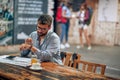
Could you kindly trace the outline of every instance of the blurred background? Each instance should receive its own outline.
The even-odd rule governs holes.
[[[57,26],[56,24],[56,20],[55,20],[57,8],[60,2],[71,2],[72,4],[72,15],[75,16],[79,9],[79,7],[82,3],[86,2],[89,8],[91,8],[92,14],[93,12],[90,24],[88,28],[89,28],[89,35],[91,39],[92,44],[109,45],[109,46],[120,45],[120,0],[33,0],[35,1],[29,0],[0,0],[0,45],[7,45],[20,44],[25,40],[23,39],[27,38],[30,33],[36,29],[37,18],[38,18],[40,14],[49,14],[54,17],[53,18],[52,30],[56,32],[59,36],[60,32],[60,26]],[[79,44],[79,40],[78,25],[78,20],[74,17],[71,19],[70,20],[69,39],[69,43],[72,44]]]

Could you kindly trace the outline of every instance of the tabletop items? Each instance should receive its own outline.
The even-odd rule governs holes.
[[[33,54],[31,60],[31,65],[30,69],[35,70],[41,70],[42,69],[41,64],[37,58],[37,55]]]
[[[35,70],[42,70],[41,64],[39,63],[33,63],[30,68],[30,69]]]
[[[18,57],[17,56],[12,59],[5,58],[9,56],[10,55],[2,55],[4,56],[0,56],[0,77],[6,78],[6,80],[115,80],[117,79],[113,79],[109,77],[103,75],[99,75],[94,73],[81,71],[74,68],[63,65],[59,65],[53,62],[40,62],[39,64],[39,61],[35,63],[34,64],[33,62],[31,66],[31,59],[30,58],[26,58]],[[14,66],[13,64],[14,62]]]
[[[33,63],[37,63],[38,62],[37,55],[32,54],[34,55],[30,56],[32,57],[31,60],[31,66]]]
[[[36,55],[32,55],[32,58],[26,58],[14,56],[6,55],[2,55],[4,56],[0,56],[0,61],[1,63],[5,63],[12,64],[25,67],[30,66],[29,68],[33,70],[41,70],[42,68],[39,60],[38,60]]]
[[[3,55],[1,56],[0,57],[0,62],[2,63],[6,63],[20,66],[27,67],[25,66],[30,66],[31,62],[31,59],[30,58],[26,58],[14,56],[7,55]]]

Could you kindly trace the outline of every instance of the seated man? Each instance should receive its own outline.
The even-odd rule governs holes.
[[[60,55],[60,40],[56,33],[55,33],[51,31],[50,30],[52,21],[52,17],[48,15],[40,15],[40,16],[37,23],[37,30],[33,32],[30,34],[30,38],[26,39],[24,44],[23,44],[20,46],[21,54],[22,57],[29,57],[27,56],[31,53],[30,52],[33,54],[36,54],[38,59],[40,59],[40,61],[48,61],[55,62],[61,65],[62,65],[62,63]]]

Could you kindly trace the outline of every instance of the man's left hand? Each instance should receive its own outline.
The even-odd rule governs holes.
[[[20,46],[20,50],[26,50],[31,48],[31,45],[27,44],[23,44]]]

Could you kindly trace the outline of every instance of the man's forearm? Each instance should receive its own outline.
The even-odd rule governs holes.
[[[30,50],[34,53],[37,51],[37,48],[33,46],[32,45]]]

